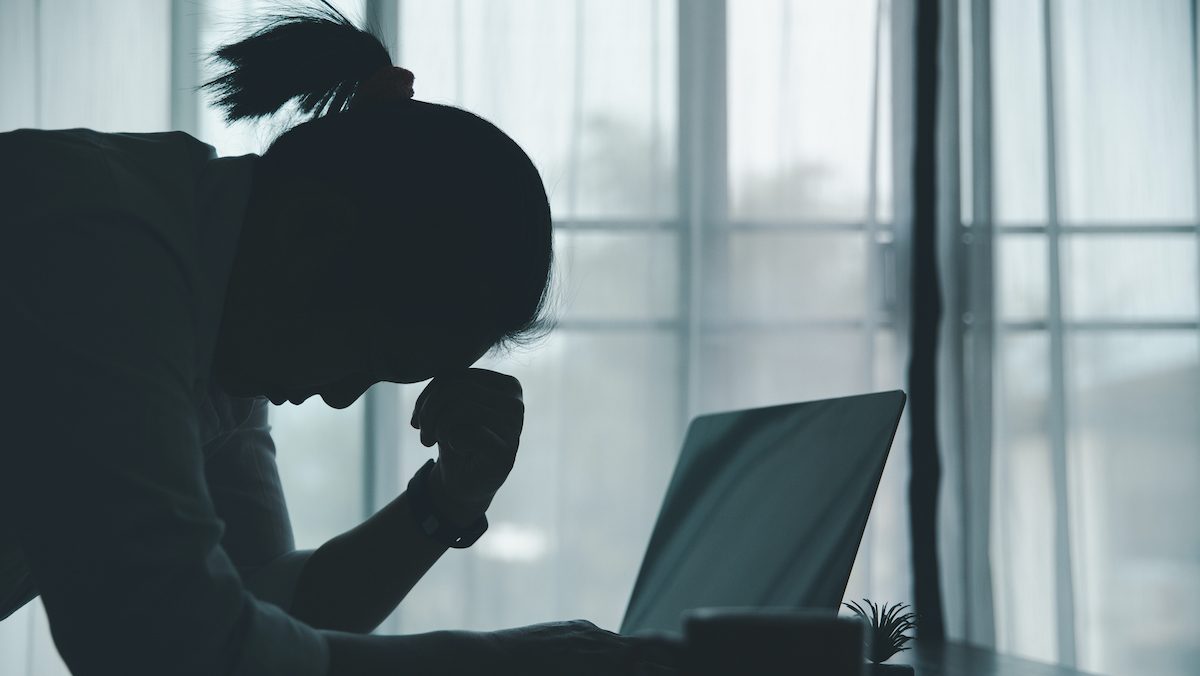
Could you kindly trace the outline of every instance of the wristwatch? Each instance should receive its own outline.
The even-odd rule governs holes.
[[[487,515],[481,515],[475,522],[461,529],[437,512],[428,494],[427,485],[436,464],[431,458],[416,472],[408,484],[406,494],[410,510],[421,531],[436,541],[451,548],[464,549],[475,543],[488,528]]]

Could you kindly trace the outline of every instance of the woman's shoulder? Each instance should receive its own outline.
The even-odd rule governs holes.
[[[8,186],[4,201],[8,205],[23,203],[36,210],[49,204],[65,207],[78,203],[82,206],[121,206],[132,208],[157,202],[153,195],[171,195],[192,187],[207,162],[216,156],[214,148],[184,132],[177,131],[148,133],[104,132],[83,128],[66,129],[18,129],[0,134],[0,170]]]
[[[4,180],[0,185],[0,200],[11,215],[29,218],[57,215],[71,209],[94,211],[158,209],[186,200],[209,159],[216,157],[214,148],[184,132],[175,131],[146,133],[104,132],[83,128],[65,129],[21,129],[0,133],[0,173]]]
[[[187,148],[215,156],[215,148],[183,131],[137,132],[107,132],[81,127],[56,129],[20,128],[0,133],[0,144],[20,146],[38,145],[51,149],[86,151],[91,150],[152,150],[157,147]]]
[[[197,178],[204,167],[202,149],[182,134],[149,135],[109,134],[87,129],[44,130],[24,129],[0,134],[0,235],[6,243],[0,249],[0,282],[25,311],[21,323],[31,332],[56,342],[54,348],[84,356],[99,368],[118,363],[135,368],[159,368],[158,377],[176,379],[193,371],[197,352],[195,290],[204,278],[194,229]]]

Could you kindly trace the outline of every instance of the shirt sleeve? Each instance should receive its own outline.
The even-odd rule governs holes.
[[[211,442],[214,446],[206,451],[205,469],[208,487],[217,513],[225,525],[222,545],[239,571],[246,587],[257,598],[290,612],[299,575],[313,550],[297,550],[276,462],[275,448],[268,421],[268,402],[263,398],[233,400],[249,407],[248,416],[235,429]]]
[[[223,528],[207,489],[195,413],[195,350],[190,281],[196,279],[156,231],[121,214],[93,213],[68,221],[18,223],[6,237],[6,251],[0,254],[0,309],[8,325],[0,334],[0,362],[6,383],[0,390],[0,425],[7,437],[0,447],[0,511],[11,524],[43,599],[54,643],[73,675],[85,676],[119,673],[133,675],[270,675],[321,676],[329,669],[325,635],[250,594],[221,543]]]

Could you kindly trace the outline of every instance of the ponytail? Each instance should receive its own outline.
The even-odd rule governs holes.
[[[361,82],[380,69],[391,65],[390,54],[379,37],[357,27],[326,0],[320,0],[323,6],[289,10],[287,15],[269,15],[258,29],[242,40],[218,47],[209,58],[222,69],[219,75],[200,86],[214,95],[213,106],[223,109],[226,122],[257,118],[273,114],[294,98],[301,112],[316,117],[346,109]]]

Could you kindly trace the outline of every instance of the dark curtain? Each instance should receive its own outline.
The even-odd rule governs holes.
[[[910,337],[911,353],[908,370],[911,467],[909,489],[912,563],[915,611],[918,615],[917,634],[921,640],[944,641],[944,627],[937,546],[937,510],[941,470],[940,466],[936,416],[938,335],[942,312],[937,262],[936,211],[936,144],[940,0],[917,0],[915,28],[914,122],[912,228],[912,299]]]

